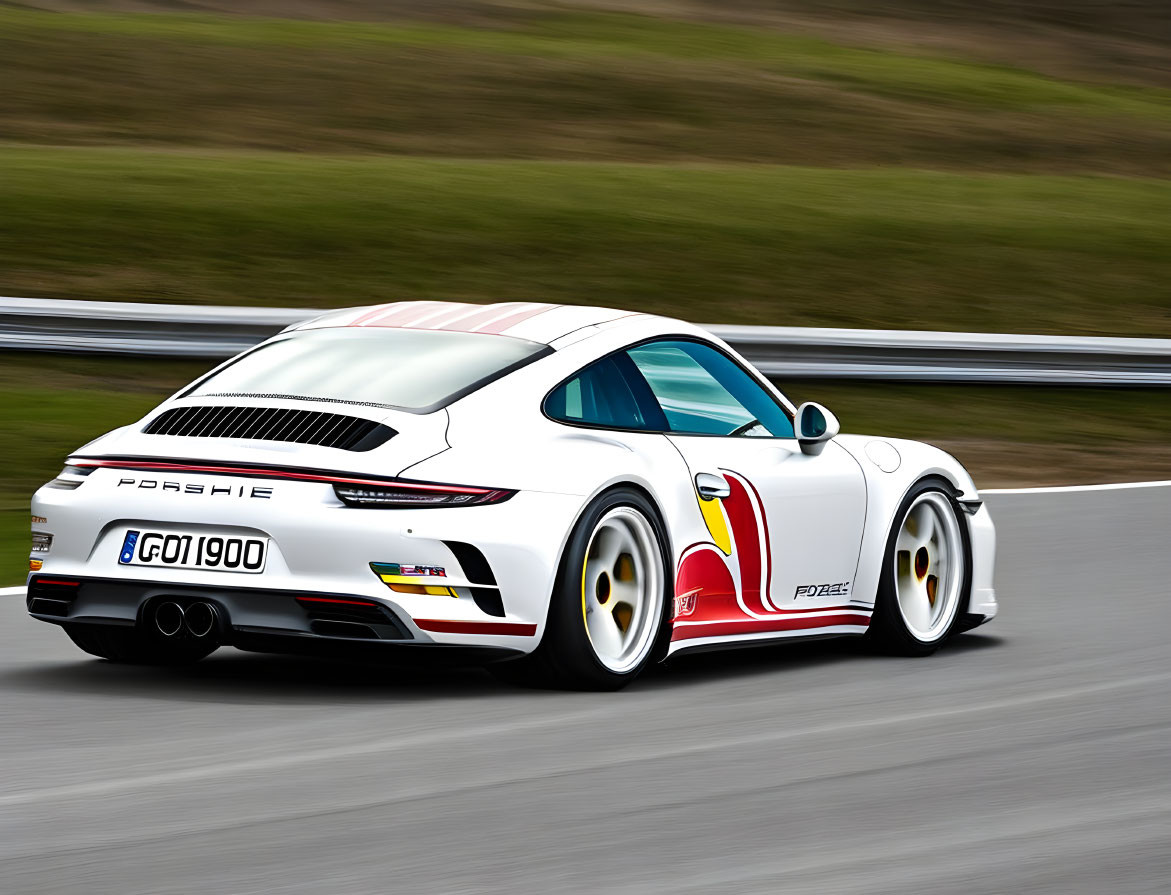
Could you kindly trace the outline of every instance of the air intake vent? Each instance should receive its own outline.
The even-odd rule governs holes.
[[[179,436],[265,440],[318,445],[352,451],[367,451],[379,446],[397,434],[394,429],[369,420],[345,415],[301,409],[227,406],[191,406],[167,410],[151,421],[144,430],[146,434]]]

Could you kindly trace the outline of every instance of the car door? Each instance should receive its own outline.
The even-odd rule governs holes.
[[[651,389],[667,421],[667,437],[683,455],[697,488],[697,499],[714,542],[739,571],[741,608],[753,616],[780,610],[844,605],[851,597],[866,513],[866,485],[860,466],[846,450],[831,442],[818,457],[803,454],[795,438],[790,413],[731,356],[705,342],[677,338],[652,341],[626,351]]]

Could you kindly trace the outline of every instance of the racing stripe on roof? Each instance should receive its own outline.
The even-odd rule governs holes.
[[[473,332],[480,324],[497,318],[504,314],[514,312],[523,306],[523,303],[514,302],[483,305],[462,305],[458,313],[448,320],[444,320],[439,328],[450,331]]]
[[[434,312],[446,309],[446,303],[435,301],[400,302],[390,306],[385,313],[363,321],[361,325],[368,326],[385,326],[408,327],[413,325],[416,320],[419,320]]]
[[[475,327],[469,331],[500,334],[509,328],[544,312],[553,309],[555,305],[546,303],[540,304],[533,303],[522,309],[506,315],[489,320]]]
[[[449,303],[443,311],[429,315],[426,319],[415,321],[413,327],[436,330],[450,330],[459,328],[459,321],[472,315],[477,315],[483,312],[483,305],[467,303]]]
[[[510,302],[485,305],[459,302],[429,301],[394,302],[367,310],[350,322],[349,326],[372,326],[499,334],[512,327],[560,306],[548,303],[526,302]]]
[[[386,314],[393,309],[399,308],[412,303],[408,302],[395,302],[395,303],[380,305],[372,308],[357,317],[347,325],[354,326],[362,325],[375,318]]]

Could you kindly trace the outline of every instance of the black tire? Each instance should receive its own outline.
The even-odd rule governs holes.
[[[611,691],[627,686],[651,663],[662,659],[666,648],[666,636],[672,603],[673,577],[670,566],[668,542],[657,510],[641,492],[629,487],[619,487],[603,493],[587,507],[572,531],[563,554],[551,599],[547,623],[540,646],[527,657],[489,666],[490,673],[507,682],[526,686],[578,690]],[[663,591],[651,647],[637,665],[622,673],[609,669],[599,660],[588,635],[583,615],[582,572],[591,538],[598,523],[608,512],[620,507],[632,508],[649,522],[655,538],[662,567],[661,579]]]
[[[877,650],[888,654],[919,657],[931,655],[948,639],[965,610],[971,593],[972,559],[970,534],[966,519],[956,503],[953,490],[941,479],[929,478],[920,481],[908,491],[895,514],[887,540],[873,617],[866,636],[868,643]],[[921,639],[909,629],[900,608],[895,578],[895,558],[896,542],[905,516],[916,499],[927,492],[937,492],[943,495],[956,519],[964,562],[964,570],[951,620],[941,634],[929,641]]]
[[[178,665],[194,663],[207,656],[217,648],[218,644],[211,642],[184,640],[173,642],[164,642],[148,636],[136,628],[93,625],[68,625],[64,629],[73,642],[82,650],[92,655],[117,663],[152,665]]]

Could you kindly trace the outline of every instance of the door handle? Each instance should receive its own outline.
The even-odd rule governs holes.
[[[731,494],[731,488],[727,481],[721,476],[709,473],[701,472],[695,476],[696,489],[700,497],[706,500],[728,498]]]

